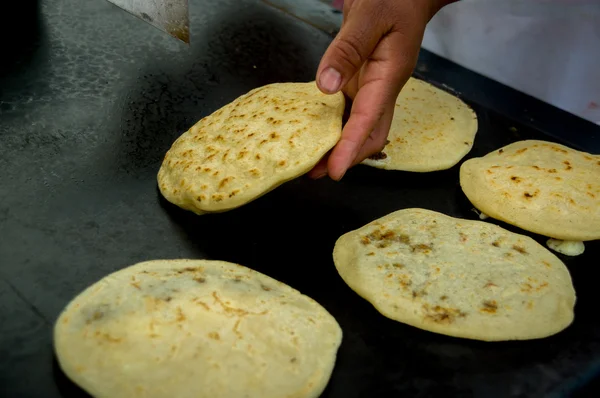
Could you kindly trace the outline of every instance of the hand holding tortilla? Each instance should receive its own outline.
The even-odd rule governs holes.
[[[351,112],[340,141],[329,155],[311,172],[311,176],[318,178],[328,174],[333,180],[340,180],[349,168],[371,155],[380,152],[385,145],[394,112],[394,105],[399,92],[410,76],[417,60],[426,25],[437,11],[454,0],[390,0],[384,1],[354,0],[344,2],[344,21],[340,31],[322,58],[317,74],[317,82],[324,93],[335,93],[341,90],[353,100]]]

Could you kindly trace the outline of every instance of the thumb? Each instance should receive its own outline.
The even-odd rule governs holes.
[[[349,10],[347,18],[338,34],[325,53],[318,68],[316,81],[320,90],[327,94],[334,94],[346,85],[359,70],[372,53],[387,29],[381,18],[373,14],[372,8],[364,11],[360,9],[362,2],[358,2]]]

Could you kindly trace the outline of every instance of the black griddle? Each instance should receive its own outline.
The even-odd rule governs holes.
[[[571,270],[578,296],[575,323],[565,331],[547,339],[524,342],[487,343],[451,338],[419,330],[387,319],[349,289],[337,275],[330,256],[335,240],[342,234],[393,211],[410,207],[423,207],[459,217],[476,219],[458,184],[458,167],[442,172],[422,174],[383,171],[360,166],[350,171],[341,183],[300,178],[239,209],[216,215],[194,216],[163,201],[154,180],[164,153],[175,139],[192,124],[248,90],[271,82],[312,80],[321,56],[332,36],[262,2],[246,0],[191,1],[192,44],[189,48],[101,0],[32,0],[0,5],[0,171],[0,397],[80,397],[86,395],[65,378],[55,362],[52,345],[52,325],[63,306],[84,288],[109,273],[144,260],[177,258],[218,259],[240,263],[281,280],[317,300],[337,318],[345,334],[331,381],[323,396],[329,398],[413,396],[522,397],[591,394],[600,373],[600,321],[598,310],[599,242],[587,243],[585,255],[575,258],[561,257]],[[422,50],[416,75],[459,95],[477,111],[480,126],[474,149],[467,158],[479,156],[516,140],[534,138],[551,140],[600,154],[600,128]]]

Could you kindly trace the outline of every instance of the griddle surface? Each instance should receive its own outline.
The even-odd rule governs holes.
[[[587,244],[584,256],[564,260],[572,273],[578,294],[575,323],[561,334],[539,341],[486,343],[457,339],[425,332],[384,318],[349,289],[337,274],[330,256],[335,240],[342,234],[400,208],[422,207],[465,218],[476,218],[458,184],[458,169],[426,174],[387,172],[365,167],[354,168],[341,183],[298,179],[235,211],[199,217],[182,211],[160,199],[155,179],[162,157],[173,141],[192,124],[248,90],[271,82],[311,80],[330,36],[258,1],[191,1],[192,47],[187,47],[103,1],[46,0],[25,2],[8,12],[3,4],[0,14],[23,28],[21,37],[2,35],[3,56],[0,65],[0,378],[1,397],[75,397],[84,395],[57,369],[52,350],[52,324],[65,304],[90,284],[109,273],[144,260],[178,258],[218,259],[240,263],[279,279],[317,300],[335,316],[345,332],[336,367],[324,397],[451,396],[548,396],[569,393],[589,382],[600,370],[600,320],[597,315],[599,242]],[[471,157],[480,155],[516,140],[528,138],[551,139],[597,153],[599,128],[424,52],[416,74],[438,84],[446,84],[472,105],[479,117],[480,128]]]

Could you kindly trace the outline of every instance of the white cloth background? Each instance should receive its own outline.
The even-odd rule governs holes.
[[[600,1],[556,0],[549,1],[533,0],[466,0],[447,6],[430,22],[425,35],[423,47],[479,73],[596,123],[600,124]]]

